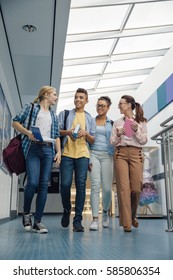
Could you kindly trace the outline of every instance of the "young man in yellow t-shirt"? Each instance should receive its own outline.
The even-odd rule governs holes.
[[[70,218],[71,206],[71,189],[73,174],[74,172],[75,180],[76,191],[75,210],[75,215],[73,219],[73,230],[77,232],[83,232],[84,228],[81,223],[82,219],[82,215],[85,199],[85,195],[87,174],[90,155],[89,152],[89,144],[93,144],[95,140],[95,121],[88,112],[84,111],[84,107],[88,102],[88,94],[86,90],[81,88],[78,88],[75,94],[74,100],[75,108],[69,111],[66,121],[65,118],[65,111],[60,112],[59,117],[59,124],[60,132],[61,136],[64,136],[62,142],[62,156],[60,169],[61,183],[61,194],[62,202],[64,210],[61,222],[62,227],[68,227]],[[64,121],[66,126],[64,128]]]

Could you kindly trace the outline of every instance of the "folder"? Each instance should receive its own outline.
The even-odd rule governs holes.
[[[39,127],[31,126],[31,129],[32,133],[37,140],[42,142],[43,140]]]
[[[125,122],[123,127],[125,130],[125,135],[130,138],[134,135],[134,132],[131,126],[134,121],[135,120],[127,119],[126,117]]]

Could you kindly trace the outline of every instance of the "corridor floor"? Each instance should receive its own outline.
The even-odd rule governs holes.
[[[140,224],[138,229],[133,228],[132,233],[125,233],[122,228],[118,226],[118,218],[112,217],[110,219],[110,224],[109,228],[102,228],[101,221],[99,231],[89,231],[89,227],[91,220],[91,215],[84,214],[83,223],[86,232],[73,232],[72,227],[72,216],[70,225],[68,229],[61,228],[61,215],[52,215],[48,214],[43,216],[43,222],[49,230],[48,234],[40,234],[32,232],[25,232],[21,223],[22,217],[20,216],[10,221],[0,224],[0,259],[3,260],[173,260],[173,232],[166,232],[167,224],[166,219],[139,219]]]

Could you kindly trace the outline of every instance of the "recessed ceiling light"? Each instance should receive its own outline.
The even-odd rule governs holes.
[[[25,25],[24,24],[23,29],[28,32],[33,32],[37,30],[37,28],[35,26],[31,25]]]

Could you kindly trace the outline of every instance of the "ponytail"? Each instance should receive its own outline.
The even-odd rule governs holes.
[[[39,96],[38,96],[34,99],[33,103],[37,103],[41,100],[39,100]]]
[[[53,90],[57,90],[53,87],[49,86],[43,86],[39,91],[39,92],[38,96],[34,99],[33,103],[37,103],[42,101],[45,97],[46,93],[50,94],[50,92],[51,94]]]
[[[134,110],[134,108],[136,113],[135,117],[135,121],[138,123],[143,122],[147,122],[147,119],[144,117],[144,113],[143,109],[139,103],[135,102],[135,100],[132,96],[128,95],[125,95],[120,98],[127,100],[126,101],[126,102],[131,104],[131,109]]]
[[[135,108],[136,114],[135,119],[137,123],[143,122],[147,122],[147,120],[144,116],[144,112],[140,104],[136,102],[135,103]]]

